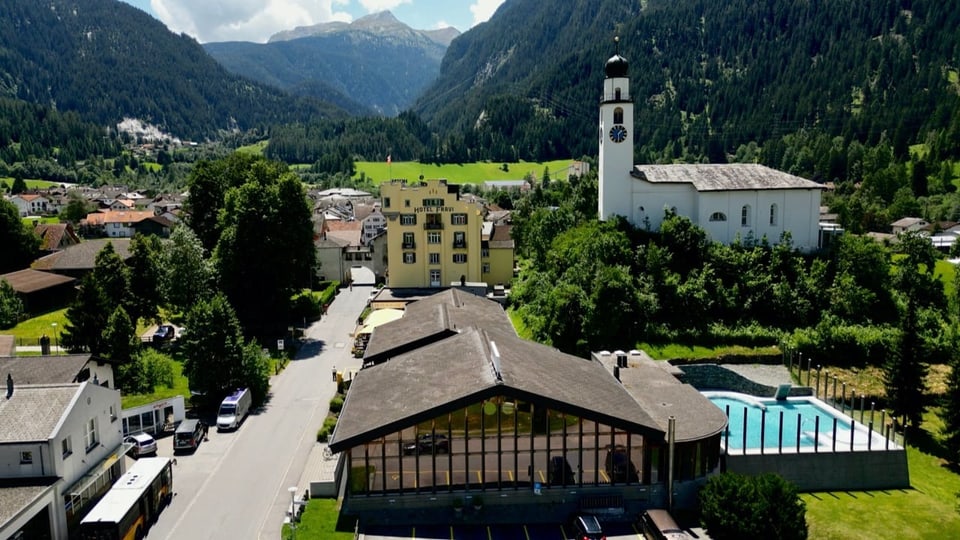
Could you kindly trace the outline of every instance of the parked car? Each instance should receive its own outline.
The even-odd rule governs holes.
[[[616,445],[612,447],[608,447],[605,462],[605,471],[612,482],[621,483],[639,483],[639,477],[637,469],[628,455],[626,447],[620,445]]]
[[[164,324],[166,325],[160,325],[153,335],[152,340],[155,343],[164,343],[173,340],[177,334],[174,326]]]
[[[157,443],[153,437],[146,433],[139,433],[125,437],[124,442],[129,443],[133,445],[129,451],[133,457],[137,458],[151,454],[156,454],[157,450]]]
[[[551,460],[548,480],[550,485],[574,485],[578,482],[569,463],[563,456],[553,456]]]
[[[184,451],[196,450],[207,435],[208,431],[207,425],[203,422],[197,419],[184,419],[177,428],[174,434],[173,448],[175,452]]]
[[[449,442],[446,435],[438,434],[435,436],[432,434],[424,434],[419,436],[415,442],[404,444],[403,451],[405,455],[421,454],[426,453],[449,453]]]
[[[568,525],[568,530],[571,531],[571,540],[606,540],[606,537],[596,516],[588,514],[577,514],[572,517]]]

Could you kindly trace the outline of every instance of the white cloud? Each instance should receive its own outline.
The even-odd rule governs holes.
[[[487,21],[494,13],[498,7],[502,4],[504,0],[476,0],[476,2],[470,6],[470,10],[473,16],[473,24],[474,26],[480,23]]]
[[[443,29],[453,26],[442,19],[435,24],[434,29]]]
[[[391,10],[403,4],[408,4],[412,3],[412,0],[359,0],[359,4],[369,13],[377,13],[382,11]]]
[[[336,6],[348,4],[350,0],[202,0],[150,0],[151,7],[159,20],[166,24],[171,31],[191,35],[201,42],[234,41],[264,42],[275,32],[334,20],[349,21],[353,18],[347,13],[336,10]]]

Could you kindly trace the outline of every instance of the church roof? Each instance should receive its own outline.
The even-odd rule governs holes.
[[[821,184],[757,164],[669,164],[667,165],[636,165],[631,172],[632,176],[641,180],[656,184],[684,183],[691,184],[698,192],[791,189],[824,189]]]

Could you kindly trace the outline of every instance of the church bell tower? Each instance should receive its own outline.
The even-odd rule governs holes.
[[[599,220],[606,220],[618,213],[633,222],[630,172],[634,166],[633,159],[634,116],[633,103],[629,90],[628,61],[619,54],[619,38],[615,38],[616,52],[606,63],[602,97],[600,104],[599,133],[599,165],[598,169],[599,183]]]

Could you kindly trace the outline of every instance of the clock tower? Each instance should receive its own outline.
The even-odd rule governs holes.
[[[633,160],[634,115],[632,99],[629,92],[628,61],[619,54],[619,38],[616,38],[617,49],[616,54],[607,61],[600,108],[599,129],[599,209],[599,219],[604,220],[618,214],[626,217],[629,221],[633,222],[630,172],[634,165]]]

